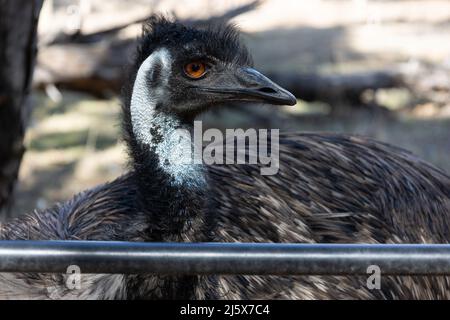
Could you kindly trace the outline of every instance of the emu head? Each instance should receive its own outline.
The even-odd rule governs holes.
[[[191,158],[187,150],[191,149],[191,139],[180,133],[191,130],[194,118],[200,113],[214,106],[234,101],[263,102],[267,103],[293,105],[296,101],[294,96],[251,67],[251,59],[246,49],[239,41],[237,31],[231,26],[213,27],[201,30],[184,26],[179,23],[170,21],[162,17],[155,16],[148,21],[138,45],[137,52],[125,92],[124,109],[125,139],[128,143],[136,171],[152,172],[156,169],[164,173],[178,185],[203,186],[203,170],[190,162]]]
[[[140,40],[129,83],[135,83],[124,103],[129,105],[133,95],[142,100],[150,100],[155,109],[159,112],[175,115],[179,118],[191,122],[195,116],[212,106],[226,103],[230,101],[240,101],[259,102],[284,105],[294,105],[296,101],[294,96],[251,67],[252,63],[246,48],[240,43],[238,32],[231,26],[217,26],[201,30],[187,27],[179,23],[170,21],[162,17],[156,16],[148,21],[144,28],[143,36]],[[137,96],[136,91],[142,91]]]

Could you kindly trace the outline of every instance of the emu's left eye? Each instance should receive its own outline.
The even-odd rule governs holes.
[[[206,72],[207,66],[206,68],[206,64],[200,61],[196,61],[188,63],[184,66],[184,70],[187,76],[193,79],[198,79],[202,77]]]

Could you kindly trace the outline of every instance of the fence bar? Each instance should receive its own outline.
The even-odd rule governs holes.
[[[260,243],[150,243],[95,241],[0,241],[0,272],[26,272],[65,273],[69,265],[77,265],[83,273],[122,273],[126,274],[141,273],[164,274],[234,274],[285,275],[367,275],[367,266],[378,265],[383,275],[450,275],[450,245],[400,244],[396,245],[366,244],[282,244]]]

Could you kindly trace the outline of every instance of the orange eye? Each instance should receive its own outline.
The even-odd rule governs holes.
[[[193,79],[198,79],[202,77],[205,73],[206,71],[206,67],[205,63],[197,61],[193,62],[192,62],[185,65],[184,70],[187,76],[188,76]]]

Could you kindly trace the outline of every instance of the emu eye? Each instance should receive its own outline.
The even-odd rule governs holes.
[[[206,72],[206,64],[200,61],[196,61],[188,63],[184,66],[184,70],[187,76],[193,79],[198,79],[202,77]]]

